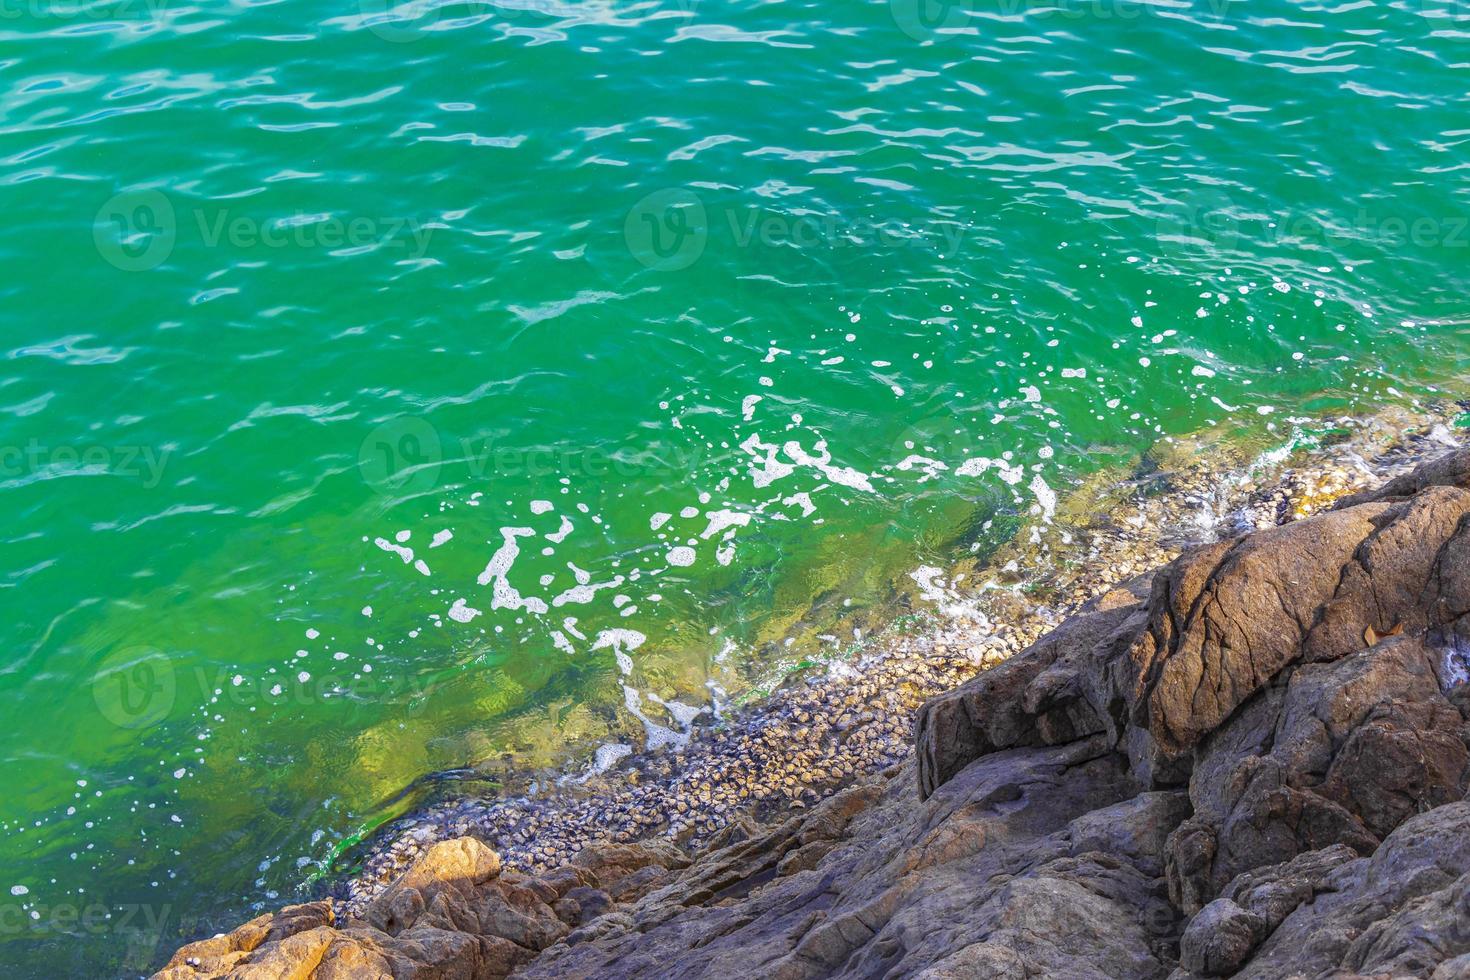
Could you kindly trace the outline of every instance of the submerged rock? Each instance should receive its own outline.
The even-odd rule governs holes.
[[[734,815],[691,856],[669,841],[588,845],[571,862],[538,877],[504,870],[494,851],[473,837],[437,843],[351,917],[328,901],[290,908],[178,951],[160,978],[561,978],[1076,977],[1170,977],[1470,976],[1470,545],[1470,450],[1456,452],[1299,521],[1197,546],[1164,567],[1106,590],[1033,645],[918,710],[913,755],[771,825]]]

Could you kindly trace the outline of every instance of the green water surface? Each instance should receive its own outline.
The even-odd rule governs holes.
[[[1078,474],[1127,462],[1161,437],[1212,429],[1288,442],[1297,419],[1456,392],[1470,352],[1469,6],[1457,0],[1366,2],[636,0],[360,3],[19,0],[0,9],[0,203],[6,216],[0,301],[0,639],[0,962],[11,977],[138,975],[177,943],[301,895],[329,855],[419,777],[458,766],[535,766],[679,732],[679,713],[749,689],[778,661],[823,640],[783,640],[883,597],[917,565],[982,541],[989,516],[1040,521]]]

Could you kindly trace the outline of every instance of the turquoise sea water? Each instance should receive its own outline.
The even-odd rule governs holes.
[[[683,712],[750,689],[777,663],[829,643],[810,635],[887,595],[916,566],[1040,520],[1079,474],[1127,462],[1159,438],[1213,428],[1288,442],[1298,418],[1457,391],[1470,351],[1470,116],[1466,112],[1470,6],[1454,0],[1355,2],[1060,0],[822,2],[220,2],[19,0],[0,9],[0,196],[5,216],[0,393],[1,657],[0,961],[12,977],[146,973],[174,943],[289,899],[414,779],[458,766],[542,766],[605,744],[675,738]]]

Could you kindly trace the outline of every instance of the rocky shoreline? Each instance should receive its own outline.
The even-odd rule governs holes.
[[[1078,500],[1082,521],[1050,529],[1043,541],[1021,540],[991,561],[1001,572],[969,562],[925,578],[916,604],[920,620],[882,634],[857,660],[795,680],[715,730],[699,729],[685,751],[638,754],[604,775],[533,797],[458,801],[429,807],[396,822],[380,835],[359,874],[337,887],[335,897],[356,913],[436,841],[474,835],[495,849],[507,867],[535,874],[556,868],[592,842],[627,843],[656,835],[698,849],[742,813],[760,820],[814,803],[853,781],[899,762],[910,752],[913,713],[925,702],[1027,647],[1071,612],[1118,580],[1171,561],[1185,547],[1231,533],[1304,517],[1340,495],[1405,470],[1425,453],[1444,449],[1454,438],[1447,424],[1460,410],[1450,405],[1443,412],[1419,416],[1391,415],[1339,419],[1340,438],[1287,464],[1275,454],[1250,458],[1174,445],[1162,468],[1138,478],[1106,509]],[[1020,587],[1045,581],[1045,594],[1037,597]]]
[[[656,976],[674,956],[688,975],[719,976],[724,936],[766,941],[778,976],[866,975],[1011,976],[1062,969],[1089,976],[1165,975],[1175,968],[1221,972],[1221,945],[1255,949],[1276,914],[1253,911],[1256,885],[1235,880],[1266,865],[1318,854],[1314,882],[1373,853],[1407,816],[1353,836],[1347,819],[1301,837],[1302,847],[1237,848],[1272,860],[1219,856],[1220,827],[1207,822],[1189,777],[1216,728],[1230,728],[1241,705],[1286,684],[1295,659],[1239,677],[1224,654],[1168,673],[1197,608],[1175,608],[1156,583],[1178,577],[1228,545],[1330,522],[1333,500],[1402,475],[1458,442],[1448,423],[1460,410],[1448,404],[1436,415],[1339,420],[1336,438],[1308,452],[1243,460],[1181,446],[1112,492],[1112,506],[1087,508],[1084,522],[1059,521],[990,560],[916,574],[923,616],[884,632],[857,660],[792,681],[721,728],[700,732],[682,752],[638,755],[588,782],[535,798],[440,803],[397,822],[378,840],[361,872],[328,900],[265,916],[231,934],[185,947],[159,976],[372,976],[501,976],[515,968],[546,976]],[[1062,857],[1054,837],[1067,827],[1077,848],[1078,821],[1092,820],[1110,861],[1068,880],[1151,918],[1098,942],[1094,958],[1026,961],[1026,943],[1000,940],[935,974],[974,940],[944,951],[931,934],[972,928],[979,890],[960,908],[928,906],[956,886],[948,878],[964,863]],[[1196,684],[1214,668],[1243,699],[1216,694],[1202,721],[1191,720],[1201,703],[1175,719],[1141,694]],[[821,923],[749,934],[811,874],[824,884],[803,901]],[[926,909],[925,943],[882,937],[911,899]],[[1434,773],[1437,813],[1464,791],[1450,759]],[[1377,595],[1368,636],[1410,636],[1407,619],[1387,622]],[[830,910],[884,882],[877,904],[837,921]],[[1032,804],[1024,786],[1055,788],[1066,800]],[[1249,595],[1274,573],[1267,562],[1246,576]],[[1233,649],[1203,623],[1201,649]],[[798,947],[833,929],[818,955]],[[971,797],[937,805],[959,783]],[[331,973],[356,955],[364,972]],[[1161,579],[1153,570],[1194,548]],[[1434,732],[1456,721],[1436,707]],[[692,941],[714,917],[723,931]],[[919,713],[917,762],[911,752],[914,713]],[[1123,684],[1139,659],[1154,665]],[[1320,569],[1342,567],[1311,551]],[[1293,606],[1290,593],[1272,597],[1279,608]],[[400,941],[422,925],[417,947]]]

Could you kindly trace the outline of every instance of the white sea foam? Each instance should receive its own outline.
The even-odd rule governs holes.
[[[1050,523],[1054,516],[1057,503],[1057,495],[1049,486],[1040,474],[1036,474],[1030,483],[1029,488],[1041,506],[1044,521]]]
[[[751,514],[746,512],[739,512],[726,509],[711,512],[707,515],[708,523],[700,537],[706,540],[728,529],[747,526],[751,520]]]
[[[803,517],[808,517],[816,512],[816,508],[812,501],[810,493],[805,492],[796,492],[782,499],[782,504],[788,506],[796,505],[801,507]]]
[[[395,544],[382,537],[378,537],[374,539],[374,544],[383,551],[397,554],[405,564],[411,563],[414,558],[414,552],[412,548]]]
[[[551,603],[552,607],[559,607],[569,604],[585,604],[592,601],[598,591],[618,587],[626,580],[620,575],[610,581],[601,583],[581,582],[577,585],[567,589],[552,599]]]
[[[624,703],[627,710],[643,724],[646,734],[646,749],[655,750],[666,745],[681,747],[689,742],[689,734],[682,734],[654,722],[646,716],[642,710],[641,696],[634,688],[624,685]]]
[[[544,536],[546,540],[559,544],[564,541],[574,528],[573,524],[568,517],[562,515],[560,519],[560,525],[558,531],[549,533]]]
[[[949,466],[942,461],[916,454],[911,454],[896,464],[895,469],[906,472],[918,469],[922,473],[918,482],[925,482],[931,479],[937,479],[943,472],[948,470]]]
[[[491,609],[525,609],[536,614],[545,614],[549,609],[543,600],[533,597],[522,597],[519,591],[508,581],[508,574],[520,551],[517,539],[535,534],[530,527],[502,527],[500,531],[503,541],[501,546],[495,553],[477,579],[478,585],[493,584]]]
[[[633,752],[633,746],[623,743],[610,743],[599,746],[596,751],[592,769],[592,773],[601,773],[606,771],[619,761]]]

